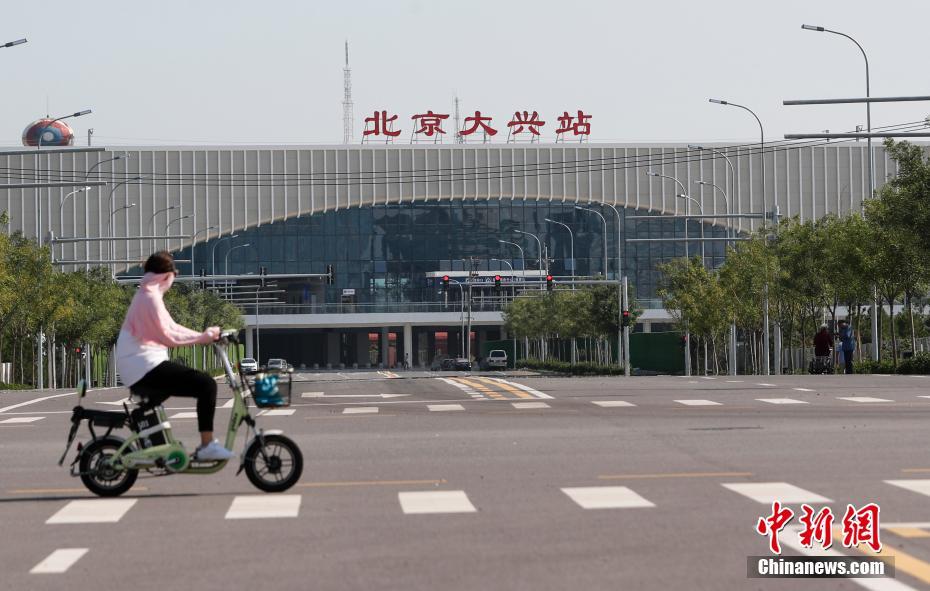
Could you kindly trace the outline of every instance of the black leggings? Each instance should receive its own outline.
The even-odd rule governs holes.
[[[131,386],[129,390],[135,394],[148,398],[148,406],[155,406],[162,403],[171,396],[191,397],[197,399],[198,431],[203,432],[212,432],[216,405],[217,389],[217,382],[207,374],[171,361],[164,361],[146,374],[142,379]]]

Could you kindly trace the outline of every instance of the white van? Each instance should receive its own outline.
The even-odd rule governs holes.
[[[507,353],[503,350],[491,350],[488,355],[486,363],[489,369],[507,369]]]

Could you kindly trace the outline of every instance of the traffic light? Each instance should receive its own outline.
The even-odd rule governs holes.
[[[334,265],[328,264],[330,265],[326,265],[327,284],[331,285],[334,284],[334,275],[335,277]]]
[[[450,276],[448,275],[443,275],[442,278],[442,285],[443,289],[447,289],[449,287],[450,281]]]
[[[554,285],[553,276],[551,275],[547,275],[546,278],[546,288],[548,291],[552,291],[554,289]]]
[[[622,327],[627,327],[631,326],[631,316],[629,310],[622,310]]]
[[[502,283],[502,279],[501,275],[497,274],[499,275],[495,275],[494,280],[494,284],[495,288],[500,289]]]

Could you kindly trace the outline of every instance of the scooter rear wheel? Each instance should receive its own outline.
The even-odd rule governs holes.
[[[102,497],[113,497],[121,495],[126,492],[132,487],[138,476],[138,470],[132,469],[118,470],[108,466],[108,461],[116,457],[116,452],[123,445],[123,440],[113,437],[108,437],[93,441],[83,449],[79,464],[80,476],[83,483],[91,492]]]
[[[264,448],[258,438],[254,440],[246,452],[244,461],[246,474],[251,483],[262,491],[269,492],[283,492],[296,484],[302,474],[303,462],[302,454],[298,446],[290,439],[282,435],[273,434],[263,436]]]

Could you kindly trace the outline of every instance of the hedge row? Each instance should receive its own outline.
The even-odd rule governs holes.
[[[569,362],[557,361],[543,361],[536,359],[529,358],[517,361],[517,367],[523,369],[549,371],[571,375],[624,375],[624,369],[615,365],[605,365],[588,362],[582,362],[574,364]]]
[[[930,353],[921,352],[910,358],[902,360],[896,368],[891,360],[883,360],[878,362],[869,360],[854,363],[854,373],[861,374],[930,374]]]

